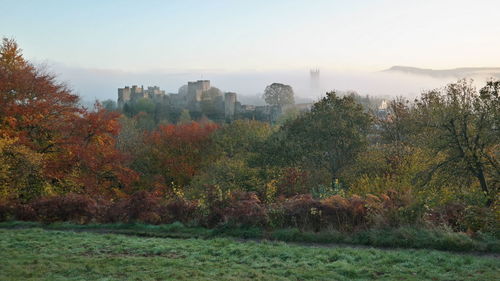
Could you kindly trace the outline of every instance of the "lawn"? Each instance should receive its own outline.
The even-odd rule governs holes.
[[[500,259],[492,256],[481,256],[443,252],[432,250],[385,250],[370,248],[332,247],[318,247],[291,245],[283,242],[240,242],[229,238],[199,239],[147,238],[142,237],[100,233],[46,230],[39,228],[28,229],[0,229],[0,280],[254,280],[420,280],[497,280],[500,275]]]

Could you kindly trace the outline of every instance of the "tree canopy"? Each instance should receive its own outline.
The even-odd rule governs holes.
[[[275,106],[282,106],[295,103],[293,90],[291,86],[279,83],[274,83],[267,86],[264,92],[263,97],[267,104]]]

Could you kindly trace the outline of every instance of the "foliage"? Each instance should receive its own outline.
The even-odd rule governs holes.
[[[47,181],[57,191],[79,190],[83,189],[94,194],[108,191],[110,187],[119,187],[128,185],[134,178],[134,173],[126,167],[124,157],[115,147],[115,137],[119,130],[116,113],[110,113],[97,105],[97,111],[90,112],[78,106],[78,96],[73,94],[64,84],[57,83],[54,76],[36,68],[22,58],[21,52],[14,40],[4,39],[0,51],[0,135],[16,141],[15,145],[20,145],[17,154],[20,158],[31,159],[26,161],[32,169],[26,176],[32,178],[29,183],[21,182],[27,188],[33,188],[31,192],[38,196],[42,195],[40,186],[45,186]],[[36,175],[37,165],[42,167],[42,180]]]
[[[274,83],[267,86],[264,91],[263,98],[269,105],[282,107],[282,106],[295,103],[294,98],[294,94],[293,90],[291,86],[279,83]]]
[[[435,90],[423,94],[421,98],[417,100],[415,109],[416,119],[425,137],[422,138],[423,143],[434,150],[445,153],[446,158],[429,170],[430,177],[434,172],[444,170],[458,177],[469,175],[476,178],[480,185],[482,190],[488,196],[487,205],[492,205],[498,192],[500,173],[500,165],[497,158],[500,136],[498,129],[500,106],[499,98],[500,81],[491,81],[478,93],[471,83],[463,80],[456,83],[450,84],[442,91]]]
[[[25,218],[23,219],[34,220],[36,219],[47,223],[59,221],[71,221],[79,223],[87,223],[96,218],[97,212],[97,202],[87,196],[70,193],[69,194],[40,198],[30,203],[29,207],[33,209],[36,215],[36,218]]]
[[[261,226],[268,231],[288,227],[319,232],[345,233],[374,232],[356,239],[371,241],[379,229],[409,227],[442,227],[474,237],[484,235],[498,235],[499,225],[498,193],[500,174],[498,159],[499,149],[499,97],[500,81],[490,80],[478,92],[469,81],[461,80],[442,89],[425,92],[413,104],[402,98],[379,106],[376,99],[348,93],[340,97],[333,91],[314,104],[310,112],[298,113],[286,105],[293,104],[293,91],[290,86],[276,83],[268,86],[264,95],[272,112],[286,111],[276,127],[259,121],[239,120],[225,124],[215,124],[206,117],[224,123],[221,108],[223,104],[221,92],[215,87],[203,93],[200,109],[179,111],[172,107],[168,99],[158,104],[146,98],[125,104],[121,116],[113,102],[96,103],[92,111],[78,105],[79,98],[51,74],[25,60],[14,40],[4,39],[0,49],[0,219],[36,220],[45,222],[74,221],[79,223],[106,222],[163,224],[177,221],[214,228],[213,233],[236,233],[249,237],[261,236]],[[442,238],[443,245],[473,247],[459,233]],[[285,235],[306,237],[294,230]],[[400,238],[414,233],[403,230]],[[391,243],[379,238],[380,245]]]
[[[277,163],[286,163],[293,165],[305,165],[311,169],[324,168],[329,171],[331,179],[330,184],[333,185],[339,177],[339,171],[350,164],[357,154],[365,148],[367,135],[371,120],[369,115],[365,113],[360,105],[355,103],[352,97],[339,98],[332,92],[314,105],[311,111],[284,125],[279,133],[270,140],[270,147],[277,150]]]
[[[0,138],[0,200],[8,200],[21,201],[25,202],[47,193],[51,190],[48,183],[44,178],[42,156],[25,146],[16,144],[16,139]]]
[[[146,141],[149,145],[150,149],[148,157],[152,160],[151,170],[152,175],[158,176],[157,183],[166,189],[170,195],[174,195],[175,187],[183,187],[190,183],[192,178],[205,163],[209,163],[211,159],[210,155],[206,149],[209,145],[210,141],[210,136],[218,127],[216,124],[210,123],[203,124],[195,122],[177,125],[162,125],[148,135]]]
[[[227,207],[224,211],[225,222],[235,225],[241,225],[260,226],[267,225],[267,215],[265,207],[261,202],[255,193],[249,192],[232,192],[229,199],[229,203]]]

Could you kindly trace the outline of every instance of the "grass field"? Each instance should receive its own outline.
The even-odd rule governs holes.
[[[47,230],[39,228],[28,229],[0,229],[0,280],[374,280],[498,280],[500,273],[500,261],[499,257],[456,254],[431,250],[384,250],[369,248],[336,247],[332,248],[289,245],[282,242],[239,242],[228,238],[196,239],[147,238],[114,234]]]
[[[14,221],[0,222],[0,229],[39,228],[50,230],[57,230],[82,231],[162,238],[201,238],[205,239],[216,238],[235,238],[321,244],[329,244],[360,245],[384,248],[398,248],[431,249],[460,252],[478,252],[500,254],[500,240],[497,235],[489,233],[478,233],[472,237],[464,233],[455,232],[445,229],[431,228],[406,227],[383,229],[369,229],[352,233],[329,230],[320,232],[302,231],[295,229],[282,229],[268,230],[261,228],[249,227],[239,227],[224,225],[211,229],[198,226],[187,226],[177,222],[170,224],[154,225],[137,223],[91,224],[77,224],[69,222],[58,222],[47,224],[36,222]]]

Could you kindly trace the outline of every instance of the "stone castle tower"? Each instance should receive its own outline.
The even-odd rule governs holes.
[[[226,92],[224,98],[224,107],[225,117],[228,118],[233,118],[236,108],[236,101],[237,103],[236,97],[236,93],[232,92]]]
[[[188,82],[187,91],[187,100],[191,102],[199,102],[202,100],[202,96],[203,92],[208,91],[210,88],[210,81],[208,80],[199,80],[195,82]]]

